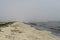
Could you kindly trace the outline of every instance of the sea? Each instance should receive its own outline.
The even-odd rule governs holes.
[[[60,38],[60,22],[30,22],[26,23],[26,24],[30,25],[35,28],[39,30],[44,30],[49,31],[54,35]]]

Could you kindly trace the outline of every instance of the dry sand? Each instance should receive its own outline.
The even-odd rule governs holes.
[[[0,32],[0,40],[60,40],[58,38],[51,34],[52,33],[44,30],[38,30],[34,28],[29,25],[19,22],[15,22],[17,23],[14,23],[10,25],[8,25],[8,27],[1,28],[3,27],[0,28],[1,29]]]

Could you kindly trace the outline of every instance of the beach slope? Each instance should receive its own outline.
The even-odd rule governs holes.
[[[51,33],[51,32],[43,30],[38,30],[34,28],[29,25],[25,24],[21,22],[14,22],[16,23],[12,23],[7,26],[4,26],[0,27],[0,40],[60,40],[52,34]]]

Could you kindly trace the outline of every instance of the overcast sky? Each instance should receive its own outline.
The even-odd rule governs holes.
[[[37,22],[42,21],[60,21],[60,0],[0,0],[0,21],[17,21],[15,20],[22,21],[39,21]]]

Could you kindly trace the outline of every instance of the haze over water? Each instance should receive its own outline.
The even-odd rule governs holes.
[[[45,21],[43,22],[48,21],[60,21],[60,12],[59,9],[60,11],[60,6],[59,6],[60,4],[59,0],[0,0],[0,21],[31,21],[29,22],[35,21],[33,22],[38,21],[36,22]]]

